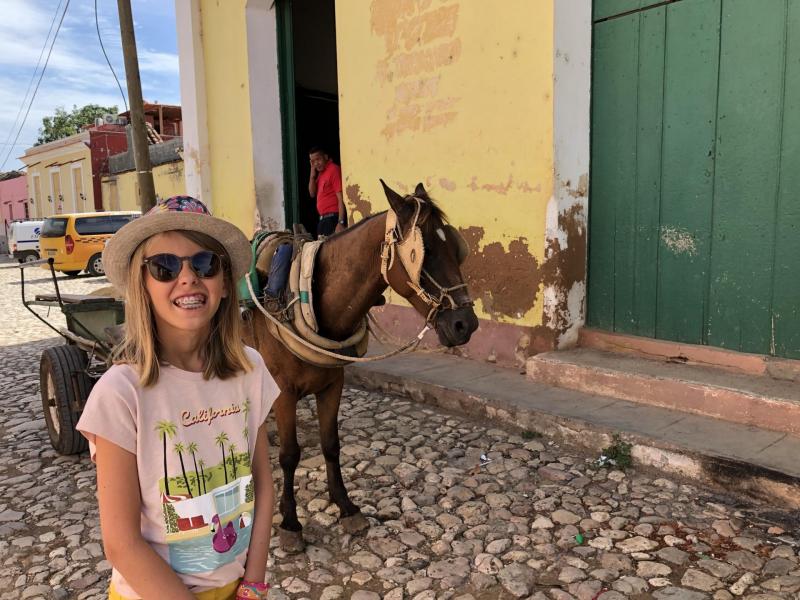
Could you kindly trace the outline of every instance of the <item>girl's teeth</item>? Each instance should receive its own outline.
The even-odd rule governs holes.
[[[192,297],[190,298],[180,298],[175,301],[175,304],[180,307],[187,308],[192,308],[202,306],[204,303],[204,299],[199,297]]]

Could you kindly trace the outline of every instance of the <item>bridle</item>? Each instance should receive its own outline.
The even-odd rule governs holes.
[[[457,302],[451,293],[468,286],[464,283],[448,287],[442,286],[423,266],[425,250],[423,237],[418,222],[422,204],[426,201],[416,196],[407,196],[405,200],[413,199],[415,203],[414,215],[410,226],[404,238],[395,212],[391,208],[387,211],[385,237],[381,249],[381,274],[388,285],[397,293],[408,301],[422,314],[426,314],[426,324],[433,325],[436,318],[441,311],[471,307],[474,303],[467,297],[467,301]],[[463,262],[467,252],[466,243],[455,228],[449,225],[444,225],[455,236],[459,247],[459,263]],[[421,281],[423,276],[437,289],[433,295],[423,288]]]

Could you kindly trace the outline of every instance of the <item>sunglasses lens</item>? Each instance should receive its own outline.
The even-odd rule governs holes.
[[[199,278],[210,278],[215,276],[221,271],[222,265],[221,258],[215,253],[208,251],[201,251],[191,257],[183,258],[167,253],[154,255],[146,259],[147,268],[153,278],[161,282],[167,282],[176,280],[182,269],[183,260],[189,260],[192,269]]]
[[[158,281],[165,282],[174,280],[180,273],[182,265],[181,260],[176,256],[172,254],[158,254],[149,258],[147,264],[148,269],[152,277]]]
[[[191,264],[192,268],[199,277],[204,278],[208,278],[213,277],[219,273],[221,266],[221,261],[218,255],[209,251],[203,251],[196,254],[191,257]]]

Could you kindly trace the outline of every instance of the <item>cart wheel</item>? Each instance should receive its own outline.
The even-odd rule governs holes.
[[[88,361],[85,352],[74,346],[63,345],[46,349],[42,355],[40,366],[40,388],[45,418],[52,446],[62,455],[68,455],[80,453],[88,448],[88,442],[75,428],[86,400],[93,385],[92,379],[84,372]]]
[[[78,276],[79,275],[81,271],[79,270],[71,270],[69,271],[64,271],[65,275],[70,278],[74,278]]]
[[[102,253],[97,253],[91,257],[88,263],[87,270],[90,275],[95,276],[101,276],[105,274],[102,261]]]

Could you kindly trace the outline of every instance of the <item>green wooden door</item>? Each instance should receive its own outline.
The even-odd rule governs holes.
[[[594,0],[591,177],[589,245],[588,325],[605,330],[800,359],[800,0],[679,0],[669,3],[640,0]]]

